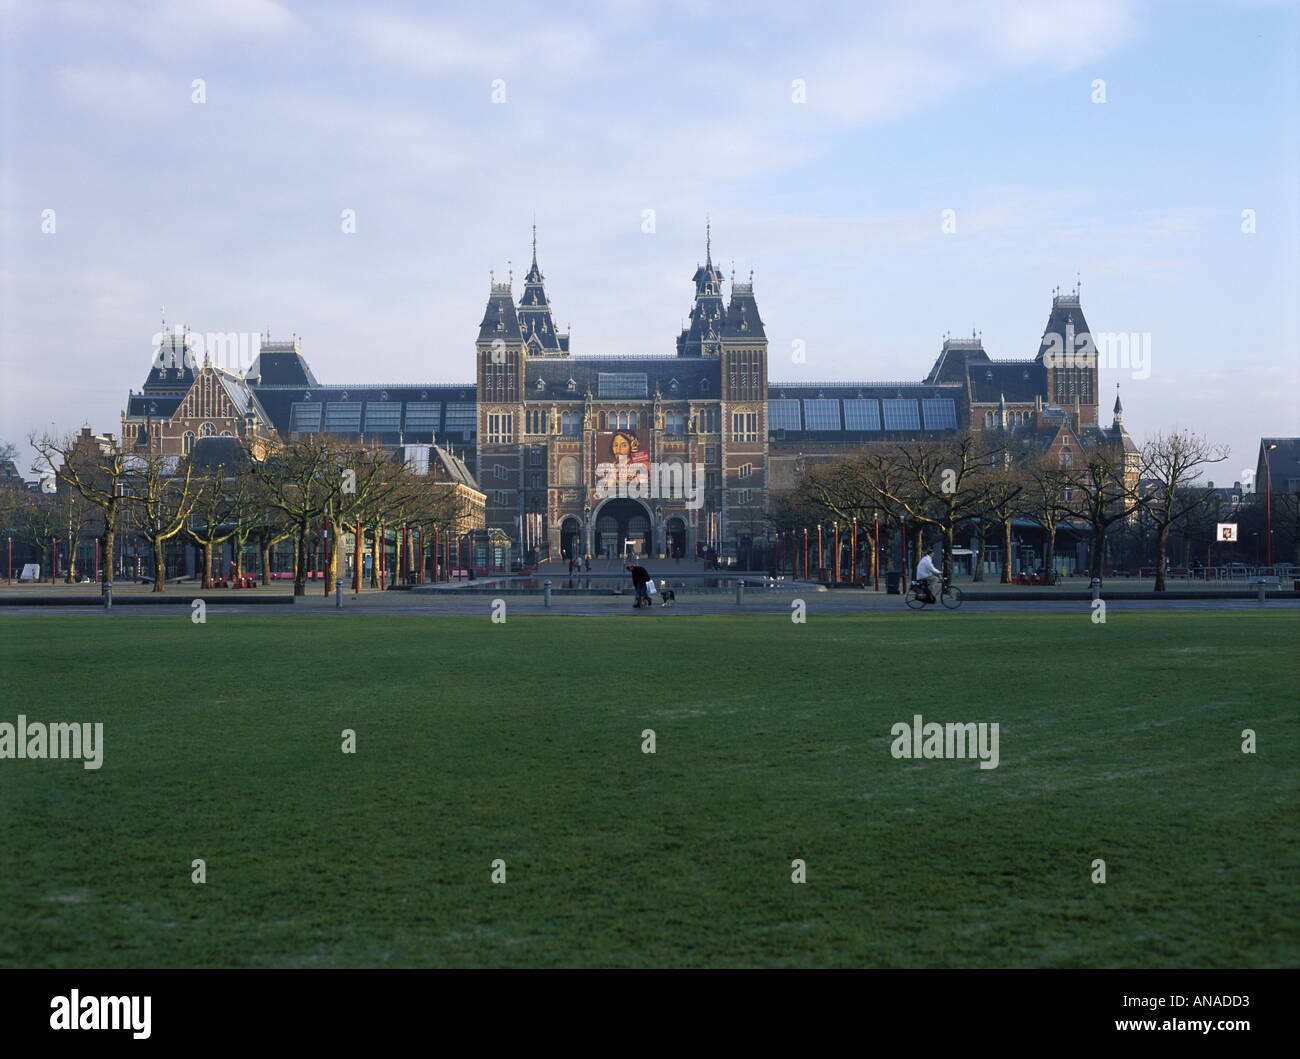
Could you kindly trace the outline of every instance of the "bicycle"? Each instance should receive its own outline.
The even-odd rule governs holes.
[[[930,599],[924,582],[913,581],[905,597],[905,601],[908,607],[914,610],[922,609],[928,605],[933,605],[935,601]],[[938,602],[947,609],[956,609],[961,606],[963,597],[961,590],[945,579],[942,585]]]

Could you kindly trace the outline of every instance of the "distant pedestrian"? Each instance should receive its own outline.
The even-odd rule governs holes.
[[[585,566],[585,572],[591,573],[591,558],[590,554],[586,554],[584,558]]]

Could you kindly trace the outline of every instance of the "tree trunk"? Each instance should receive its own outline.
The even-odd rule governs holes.
[[[306,567],[308,555],[307,548],[307,527],[305,523],[300,523],[295,532],[295,559],[294,596],[305,596]]]
[[[212,589],[212,560],[213,544],[210,542],[205,542],[201,545],[203,556],[203,572],[202,585],[203,589],[208,590]]]
[[[105,519],[106,525],[101,541],[101,561],[100,565],[101,577],[101,594],[105,593],[107,585],[112,585],[112,562],[115,539],[115,533],[112,525],[113,519],[110,517]]]
[[[1100,579],[1102,576],[1106,530],[1104,526],[1094,524],[1092,531],[1092,553],[1090,559],[1090,577]]]
[[[1000,583],[1005,584],[1011,583],[1012,579],[1012,527],[1011,522],[1009,518],[1002,521],[1003,551],[1003,557]]]
[[[954,529],[951,524],[943,527],[943,573],[945,581],[951,581],[953,576],[953,559],[952,555],[954,543]]]
[[[1045,562],[1045,576],[1046,584],[1051,585],[1056,584],[1055,564],[1056,550],[1055,545],[1056,527],[1053,523],[1045,527],[1046,533]]]
[[[259,550],[261,558],[261,582],[263,586],[269,586],[270,582],[271,549],[270,534],[264,532],[259,537]]]
[[[163,593],[165,589],[165,563],[164,559],[165,541],[160,537],[150,538],[150,543],[155,566],[154,584],[151,590],[154,593]]]
[[[1166,592],[1165,559],[1169,529],[1168,523],[1158,526],[1155,562],[1156,562],[1156,571],[1154,592]]]
[[[974,569],[973,582],[982,582],[984,578],[984,557],[986,528],[982,518],[976,530],[976,554],[973,560]]]

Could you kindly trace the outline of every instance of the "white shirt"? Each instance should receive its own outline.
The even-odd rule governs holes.
[[[921,580],[930,577],[942,577],[941,571],[934,565],[929,554],[924,554],[918,564],[916,572],[916,579]]]

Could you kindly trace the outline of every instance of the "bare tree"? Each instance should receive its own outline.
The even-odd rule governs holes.
[[[1170,527],[1180,519],[1199,508],[1208,501],[1208,492],[1188,490],[1206,465],[1225,461],[1230,453],[1226,446],[1212,444],[1203,438],[1186,431],[1174,431],[1167,434],[1158,432],[1144,444],[1141,456],[1141,477],[1151,485],[1143,499],[1145,507],[1156,533],[1156,575],[1154,592],[1166,591],[1166,552]]]
[[[193,462],[155,453],[144,455],[131,457],[132,478],[131,487],[137,502],[132,508],[130,514],[134,528],[148,540],[152,551],[155,573],[151,592],[160,593],[165,592],[165,543],[178,535],[185,527],[195,503],[198,484],[195,480]]]
[[[1106,540],[1112,526],[1130,518],[1141,505],[1136,481],[1130,480],[1125,452],[1102,442],[1080,452],[1084,464],[1071,479],[1072,498],[1066,502],[1065,509],[1068,516],[1079,519],[1089,527],[1091,539],[1090,577],[1102,578]]]
[[[81,433],[58,437],[48,434],[30,437],[29,442],[39,455],[37,469],[47,469],[78,493],[86,502],[96,509],[105,526],[100,540],[101,560],[101,593],[111,586],[115,535],[125,513],[135,502],[129,491],[128,458],[111,438],[97,438],[86,427]]]
[[[1060,525],[1069,517],[1071,504],[1074,498],[1075,480],[1079,472],[1063,461],[1063,456],[1054,456],[1038,446],[1027,458],[1023,466],[1026,488],[1021,509],[1027,517],[1044,531],[1046,546],[1046,574],[1049,584],[1055,583],[1056,536]]]

